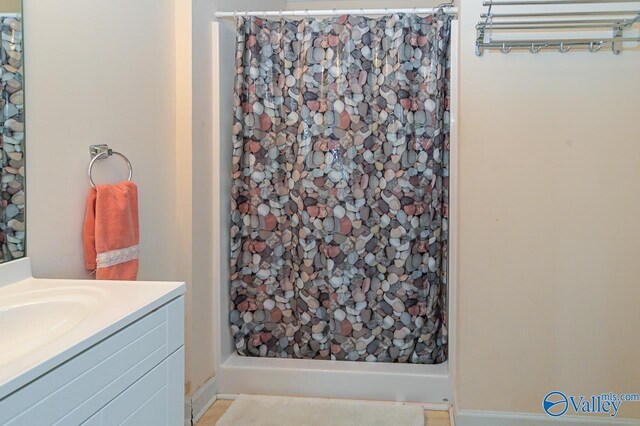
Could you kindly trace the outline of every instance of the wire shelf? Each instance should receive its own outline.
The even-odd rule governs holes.
[[[482,20],[476,25],[476,53],[479,57],[487,50],[495,49],[504,53],[525,49],[532,53],[538,53],[545,49],[556,49],[563,54],[573,49],[585,49],[591,52],[598,52],[604,47],[610,47],[613,54],[620,54],[627,43],[640,43],[640,0],[526,0],[522,1],[504,0],[491,0],[482,2],[487,11],[480,15]]]

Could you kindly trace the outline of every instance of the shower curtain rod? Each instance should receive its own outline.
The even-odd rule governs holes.
[[[385,15],[391,13],[424,14],[432,14],[441,8],[387,8],[379,9],[330,9],[308,10],[251,11],[225,12],[215,12],[215,18],[224,18],[240,16],[276,17],[291,16],[295,17],[298,16],[302,17],[307,16],[336,16],[353,14],[370,15]],[[441,9],[447,14],[455,17],[458,11],[457,7],[444,6]]]

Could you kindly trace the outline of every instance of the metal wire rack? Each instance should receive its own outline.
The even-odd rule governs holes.
[[[555,48],[563,54],[573,49],[586,49],[592,52],[596,52],[609,45],[614,54],[621,54],[625,43],[640,43],[640,0],[527,0],[523,1],[505,0],[489,0],[482,3],[488,10],[480,15],[482,20],[476,25],[476,55],[480,56],[488,49],[495,49],[507,54],[514,49],[525,49],[532,53],[538,53],[544,49]],[[576,38],[575,33],[590,35]]]

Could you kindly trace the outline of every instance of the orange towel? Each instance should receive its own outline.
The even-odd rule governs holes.
[[[138,204],[138,194],[137,187],[134,183],[127,181],[116,185],[99,185],[95,188],[91,188],[88,195],[83,231],[83,242],[86,268],[91,271],[96,271],[96,279],[111,280],[136,280],[138,267],[139,233]]]

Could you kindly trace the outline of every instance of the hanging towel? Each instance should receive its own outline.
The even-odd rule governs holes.
[[[88,270],[96,272],[96,279],[109,280],[136,280],[138,267],[139,235],[138,202],[138,192],[137,187],[133,182],[126,181],[116,185],[99,185],[90,189],[87,200],[86,211],[83,229],[83,240],[85,260],[85,265]]]

